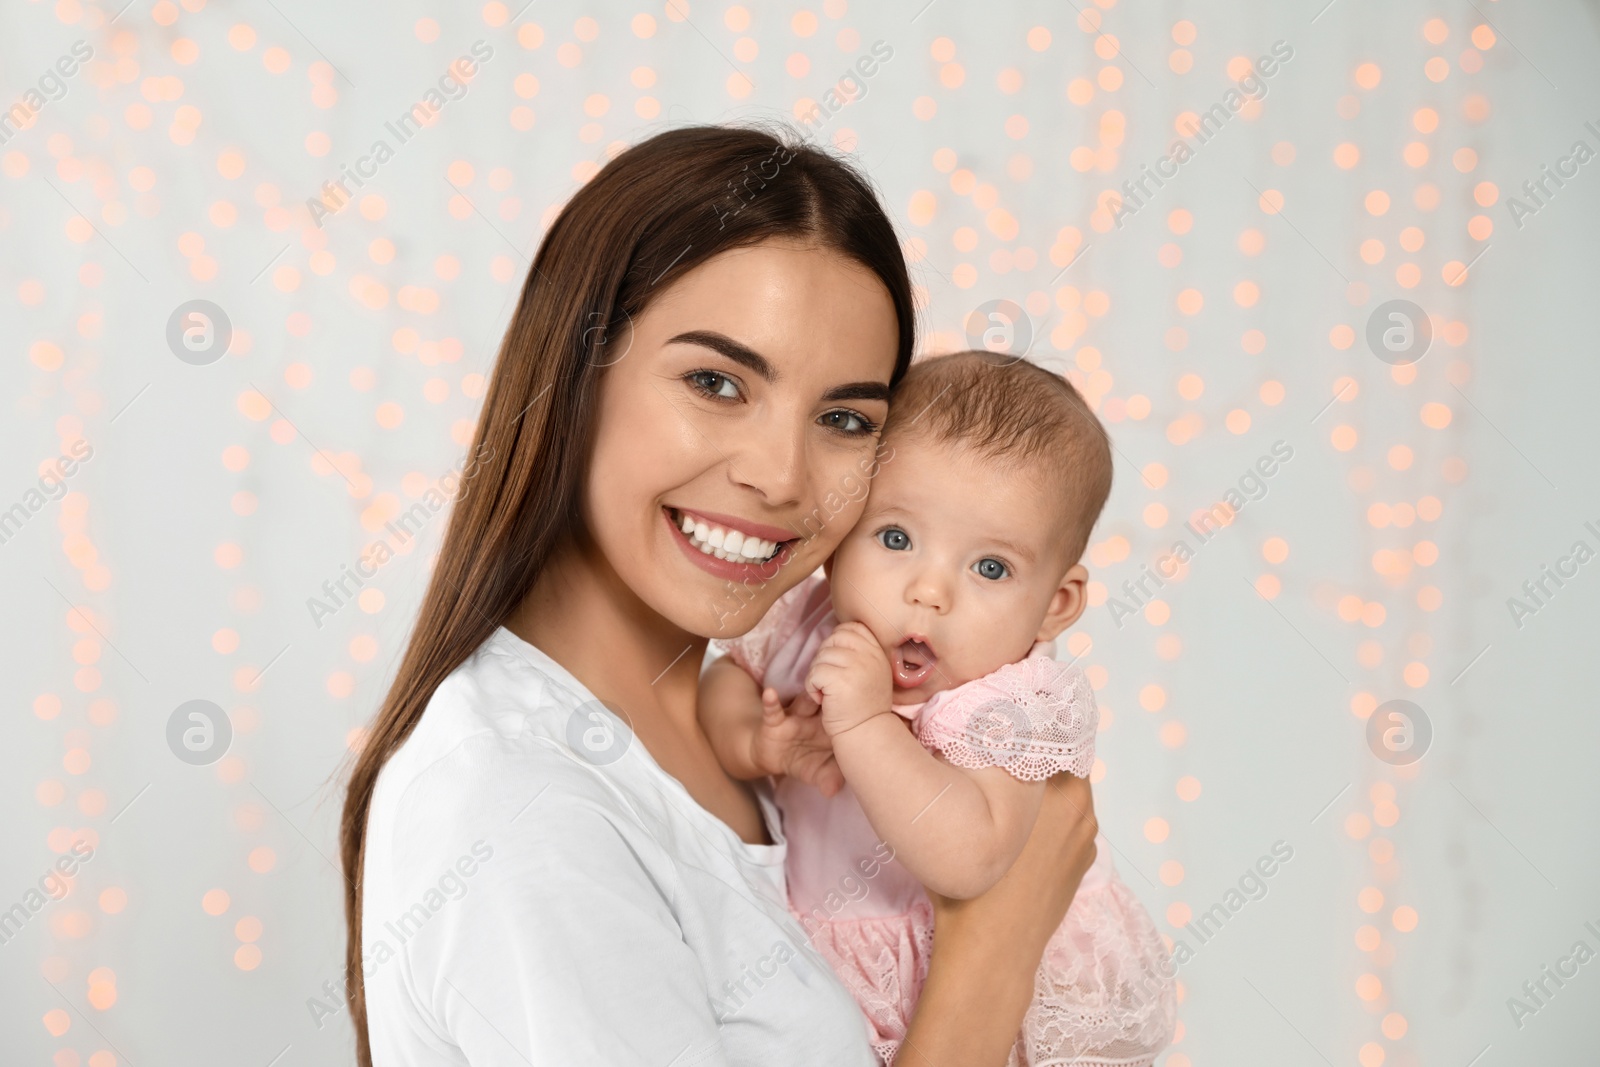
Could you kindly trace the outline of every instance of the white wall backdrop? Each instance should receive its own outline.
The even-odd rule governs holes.
[[[18,0],[0,13],[0,395],[0,560],[6,700],[0,776],[0,1038],[7,1064],[351,1063],[351,1034],[335,993],[343,941],[334,772],[385,690],[445,523],[441,513],[403,544],[384,525],[462,462],[491,359],[544,224],[609,155],[654,131],[689,122],[812,118],[808,134],[854,156],[882,191],[916,266],[925,350],[962,348],[973,325],[1071,377],[1095,403],[1118,445],[1117,484],[1091,549],[1094,605],[1062,647],[1088,666],[1105,714],[1096,802],[1124,875],[1183,954],[1181,1029],[1165,1065],[1494,1066],[1591,1060],[1600,977],[1595,611],[1600,591],[1594,322],[1600,231],[1600,12],[1575,0],[928,3],[421,3]],[[400,550],[352,599],[322,592],[380,538]],[[182,741],[190,700],[217,706],[219,734]],[[432,91],[435,114],[403,137],[389,126]]]

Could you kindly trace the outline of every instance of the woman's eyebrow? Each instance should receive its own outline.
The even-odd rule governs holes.
[[[714,331],[694,330],[672,336],[667,343],[681,343],[706,347],[747,368],[769,383],[776,382],[780,376],[769,360],[757,352],[729,337]],[[886,382],[862,381],[835,386],[823,394],[824,401],[851,400],[874,400],[887,401],[891,392]]]
[[[769,383],[776,382],[779,376],[776,370],[765,357],[733,339],[714,331],[695,330],[678,334],[668,339],[668,343],[683,343],[709,348],[746,367]]]
[[[826,391],[823,396],[824,401],[851,400],[872,400],[888,402],[890,394],[889,386],[885,383],[870,381],[863,381],[836,386]]]

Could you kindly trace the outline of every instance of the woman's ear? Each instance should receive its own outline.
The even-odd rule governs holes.
[[[1087,570],[1081,563],[1074,565],[1066,571],[1053,595],[1034,641],[1052,641],[1079,618],[1087,606],[1086,593]]]

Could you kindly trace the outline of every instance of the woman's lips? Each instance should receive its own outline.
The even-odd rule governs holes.
[[[695,564],[714,576],[736,582],[753,580],[768,581],[775,577],[779,571],[793,556],[798,542],[798,538],[781,542],[774,556],[763,562],[734,562],[701,552],[682,530],[671,509],[663,506],[660,511],[673,538],[683,551]]]
[[[794,534],[792,530],[724,514],[692,508],[682,508],[668,505],[681,516],[685,513],[713,524],[741,531],[747,535],[762,538],[777,543],[793,538]]]
[[[894,648],[891,660],[895,685],[902,689],[913,689],[924,683],[934,671],[938,657],[924,640],[909,637]]]

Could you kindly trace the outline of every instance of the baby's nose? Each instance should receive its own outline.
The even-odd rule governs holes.
[[[949,585],[937,572],[930,571],[919,574],[908,587],[907,598],[909,603],[936,611],[942,612],[948,608],[950,598]]]

